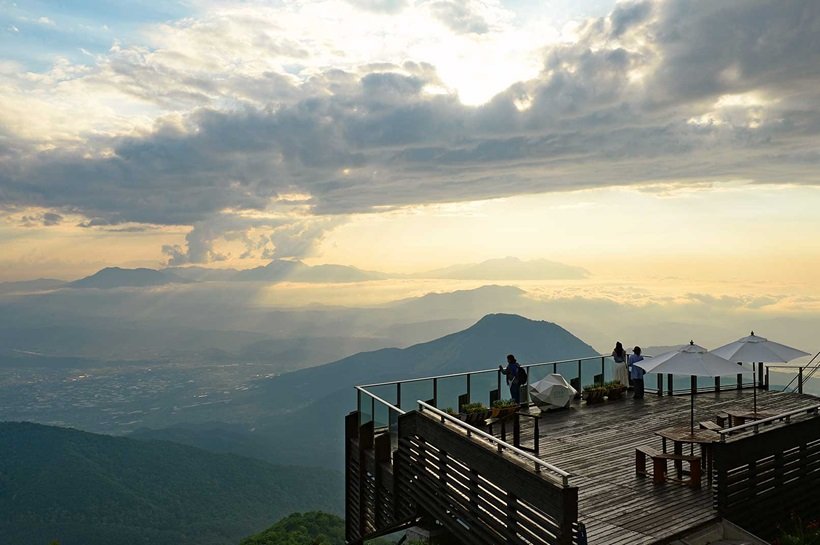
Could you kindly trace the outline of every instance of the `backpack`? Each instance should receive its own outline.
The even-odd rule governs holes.
[[[522,366],[518,365],[517,375],[516,375],[519,384],[526,384],[528,379],[527,373],[526,371]]]

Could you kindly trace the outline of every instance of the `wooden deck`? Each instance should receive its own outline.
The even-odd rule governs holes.
[[[690,396],[660,397],[647,393],[644,400],[632,400],[630,392],[625,399],[590,406],[576,401],[569,409],[545,413],[540,420],[540,458],[572,473],[571,484],[579,487],[579,521],[586,525],[589,544],[633,545],[663,541],[717,519],[712,503],[712,491],[703,479],[703,487],[697,490],[672,482],[654,486],[651,478],[635,476],[635,447],[643,445],[661,449],[661,440],[654,432],[671,426],[689,424]],[[699,393],[695,398],[695,422],[714,419],[718,412],[735,408],[752,410],[752,390]],[[782,412],[816,403],[817,397],[795,394],[758,391],[758,410]],[[530,419],[522,419],[521,442],[528,445],[533,434]]]

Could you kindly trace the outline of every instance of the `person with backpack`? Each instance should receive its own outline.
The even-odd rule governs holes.
[[[519,365],[513,354],[509,354],[507,357],[507,367],[505,368],[499,364],[499,369],[506,377],[506,381],[510,388],[511,397],[516,403],[520,403],[520,399],[521,387],[527,383],[527,374],[525,369]]]

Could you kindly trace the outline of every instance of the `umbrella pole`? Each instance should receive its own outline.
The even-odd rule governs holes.
[[[689,412],[689,433],[695,434],[695,387],[697,384],[697,377],[690,377],[690,385],[692,389],[689,396],[692,400]]]
[[[754,409],[753,411],[756,415],[757,413],[756,398],[756,387],[757,367],[757,363],[753,363],[753,401],[754,399],[753,405]]]

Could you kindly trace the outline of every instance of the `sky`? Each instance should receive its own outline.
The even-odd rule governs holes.
[[[685,293],[704,283],[820,298],[820,4],[815,1],[709,0],[590,1],[404,0],[230,1],[226,0],[49,2],[0,0],[0,281],[42,277],[77,278],[105,266],[201,266],[249,268],[279,257],[404,273],[507,256],[558,261],[587,268],[600,282],[649,282]]]

